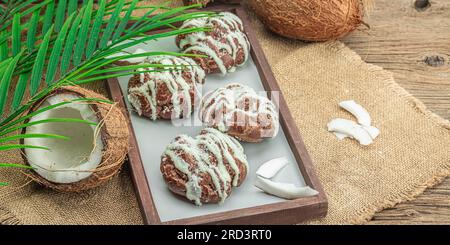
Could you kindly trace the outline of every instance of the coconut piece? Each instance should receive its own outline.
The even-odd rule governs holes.
[[[78,192],[96,187],[106,182],[119,171],[125,160],[129,145],[129,132],[125,117],[117,105],[101,102],[74,102],[50,110],[30,118],[29,122],[51,118],[76,118],[98,123],[97,127],[79,123],[47,123],[30,126],[24,129],[23,133],[49,133],[67,136],[71,139],[67,141],[55,139],[47,139],[35,138],[25,139],[20,143],[49,147],[49,151],[30,149],[23,150],[25,162],[34,168],[30,176],[35,181],[45,186],[64,192]],[[39,109],[65,101],[81,98],[96,98],[106,100],[104,97],[94,92],[77,87],[67,86],[55,91],[36,103],[32,108],[30,113]]]
[[[358,123],[364,126],[371,126],[371,118],[369,114],[366,109],[359,104],[357,103],[353,100],[349,100],[347,101],[343,101],[339,103],[340,107],[346,110],[356,117],[358,121]]]
[[[282,169],[289,163],[288,159],[286,157],[283,157],[279,158],[273,159],[267,162],[260,166],[256,173],[259,176],[267,179],[271,179],[272,178]]]
[[[369,133],[361,126],[354,122],[350,120],[338,118],[339,119],[334,119],[327,125],[328,127],[328,131],[332,132],[336,132],[348,135],[357,140],[361,145],[365,145],[365,146],[369,145],[373,143],[373,140]]]
[[[286,37],[310,41],[324,41],[338,39],[357,29],[358,26],[363,23],[362,19],[364,14],[363,7],[363,3],[359,0],[329,0],[325,1],[297,0],[285,0],[281,1],[269,0],[249,0],[248,2],[256,14],[265,25],[267,27],[274,32]]]
[[[319,192],[309,187],[310,186],[299,187],[289,183],[281,183],[277,182],[257,176],[255,184],[256,187],[269,194],[279,197],[287,199],[294,199],[302,197],[306,197],[318,195]]]
[[[340,140],[342,140],[346,138],[350,137],[352,137],[346,134],[337,132],[333,132],[334,135]]]
[[[368,126],[361,126],[363,129],[367,131],[373,140],[374,140],[379,136],[380,132],[381,131],[377,128],[372,126],[366,127]],[[346,138],[351,138],[353,137],[344,133],[334,132],[332,133],[340,140],[342,140]]]
[[[362,126],[363,129],[367,131],[373,140],[375,140],[380,134],[380,130],[377,128],[373,126]]]

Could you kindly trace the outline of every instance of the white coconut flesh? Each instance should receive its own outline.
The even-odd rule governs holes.
[[[66,136],[70,138],[69,140],[60,139],[30,138],[24,140],[25,144],[29,145],[44,146],[51,150],[31,149],[25,149],[25,153],[29,164],[33,167],[38,174],[47,180],[56,183],[67,184],[77,182],[89,177],[101,162],[102,158],[103,144],[100,133],[96,133],[96,126],[82,123],[72,122],[54,122],[30,126],[26,129],[26,133],[35,134],[56,134]],[[81,119],[92,122],[99,123],[99,120],[92,108],[88,104],[84,103],[73,102],[42,113],[31,118],[30,122],[53,118],[72,118]],[[80,98],[77,95],[61,93],[48,98],[40,107],[41,108],[51,105]]]

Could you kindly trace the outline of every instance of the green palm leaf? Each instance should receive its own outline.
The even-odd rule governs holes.
[[[68,4],[68,8],[67,9],[68,15],[70,15],[76,11],[78,7],[78,0],[69,0]]]
[[[58,3],[58,5],[56,11],[54,26],[55,31],[58,32],[61,28],[63,24],[65,17],[66,12],[67,0],[59,0]]]
[[[15,14],[13,19],[12,30],[12,52],[14,56],[18,54],[20,52],[21,44],[20,36],[21,34],[20,19],[21,15],[19,14]]]
[[[206,30],[202,28],[177,29],[157,34],[148,35],[147,32],[164,27],[171,27],[178,22],[194,18],[212,16],[212,12],[185,12],[199,5],[170,9],[165,5],[136,7],[137,1],[114,0],[110,1],[100,0],[96,8],[92,0],[83,2],[78,10],[79,3],[75,0],[50,1],[26,0],[12,0],[11,11],[6,15],[0,16],[0,109],[0,142],[4,142],[33,137],[67,139],[63,136],[43,134],[25,134],[9,135],[34,125],[46,123],[62,122],[69,123],[83,123],[91,125],[97,125],[96,123],[74,118],[52,118],[36,121],[27,121],[36,115],[74,101],[69,101],[42,108],[29,114],[25,113],[38,101],[59,87],[70,84],[80,84],[107,78],[141,73],[137,68],[153,67],[162,70],[174,67],[145,64],[116,67],[112,64],[118,60],[139,57],[165,54],[182,55],[177,53],[153,52],[134,55],[126,55],[110,58],[126,49],[138,44],[148,41],[180,34]],[[29,148],[48,150],[47,147],[16,144],[0,145],[0,151],[5,150]],[[5,115],[4,110],[5,99],[11,90],[15,90],[10,113]],[[132,14],[135,9],[150,9],[144,17],[133,18]],[[18,76],[18,81],[15,89],[11,89],[10,76]],[[25,100],[24,95],[28,85],[31,97]],[[159,9],[166,10],[165,13],[149,17]],[[26,32],[26,41],[20,41],[20,34]],[[21,17],[29,16],[29,21],[21,23]],[[32,3],[36,4],[31,7],[23,5]],[[130,20],[137,20],[133,25]],[[41,33],[37,33],[40,25]],[[59,70],[59,77],[55,76]]]
[[[30,145],[20,144],[11,144],[9,145],[0,145],[0,151],[6,151],[18,149],[34,149],[51,150],[47,147],[39,146]]]
[[[54,139],[69,140],[70,138],[65,136],[53,134],[18,134],[20,135],[15,135],[7,137],[0,138],[0,143],[9,142],[7,141],[12,141],[20,139],[31,138],[49,138]]]
[[[50,40],[53,30],[52,26],[45,35],[43,40],[38,51],[34,66],[33,67],[31,75],[30,87],[30,91],[31,95],[35,95],[39,87],[40,82],[42,79],[42,74],[44,67],[45,60]]]
[[[101,47],[99,48],[104,48],[110,40],[111,35],[113,32],[115,27],[120,13],[121,13],[123,5],[124,5],[124,0],[119,0],[118,4],[110,18],[106,27],[103,32],[102,38],[99,45]]]
[[[10,86],[14,69],[17,63],[21,56],[20,52],[9,64],[6,68],[2,75],[2,79],[0,81],[0,115],[3,113],[7,96],[7,92]]]
[[[30,74],[28,73],[24,73],[26,74],[22,74],[19,76],[19,80],[16,86],[16,88],[14,94],[12,105],[11,107],[12,111],[16,111],[17,109],[20,105],[24,96],[27,84],[28,79]]]
[[[86,42],[88,35],[89,27],[91,19],[93,0],[89,0],[84,13],[83,19],[78,35],[74,53],[73,56],[73,65],[76,66],[81,62],[82,56],[84,53]]]
[[[64,48],[64,50],[61,62],[61,72],[64,73],[69,69],[70,61],[71,56],[73,52],[73,47],[75,43],[76,37],[76,33],[77,35],[79,25],[82,19],[83,13],[85,8],[82,8],[76,17],[69,31]]]
[[[55,1],[51,1],[46,7],[46,10],[44,16],[44,20],[42,29],[42,33],[47,33],[48,29],[49,30],[53,23],[54,10],[55,6]]]
[[[27,39],[27,46],[28,50],[33,50],[35,46],[37,29],[39,21],[39,18],[40,10],[38,10],[34,12],[30,20],[30,26],[28,30]]]
[[[90,37],[86,51],[86,58],[90,58],[94,52],[97,46],[97,42],[99,34],[100,34],[100,30],[102,23],[105,11],[106,4],[106,0],[101,0],[99,6],[99,8],[96,15],[93,23]]]
[[[4,163],[0,163],[0,167],[10,167],[19,168],[32,169],[32,167],[27,165],[21,164],[16,164]]]
[[[112,39],[116,39],[121,36],[126,27],[126,26],[129,22],[131,15],[138,1],[139,0],[133,0],[131,3],[129,8],[124,17],[121,21],[116,30]]]
[[[46,75],[46,81],[47,85],[50,85],[53,81],[55,77],[57,68],[59,63],[62,51],[63,44],[65,40],[67,33],[69,27],[73,18],[72,14],[67,21],[64,24],[57,38],[52,50],[48,63]]]

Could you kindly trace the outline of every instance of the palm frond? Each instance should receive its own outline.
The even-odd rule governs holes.
[[[57,38],[52,50],[48,63],[46,75],[46,80],[47,86],[51,84],[55,78],[59,60],[60,60],[61,55],[63,46],[68,30],[69,27],[74,16],[73,13],[64,24]]]
[[[35,47],[36,37],[37,29],[39,22],[40,13],[40,9],[34,12],[30,20],[30,25],[28,30],[27,39],[27,49],[29,50],[33,50]]]
[[[100,30],[104,16],[105,12],[106,4],[106,0],[100,0],[99,7],[95,16],[95,18],[93,22],[90,36],[88,44],[87,43],[86,56],[88,58],[90,58],[96,49],[97,42],[100,32]]]
[[[51,1],[47,6],[46,4],[46,8],[44,16],[44,20],[42,30],[43,33],[46,33],[49,29],[50,27],[53,23],[53,18],[55,10],[55,1]]]
[[[150,64],[131,65],[124,67],[117,67],[113,64],[117,60],[156,55],[183,55],[178,53],[162,52],[149,52],[141,54],[116,55],[133,46],[149,41],[181,34],[209,30],[204,28],[177,29],[173,27],[176,23],[195,18],[207,17],[216,14],[211,12],[188,12],[188,10],[198,7],[198,5],[170,8],[165,4],[154,6],[136,6],[138,0],[114,0],[110,1],[102,0],[96,5],[90,0],[80,3],[76,0],[45,1],[31,0],[13,0],[6,10],[8,14],[0,16],[0,143],[6,143],[20,139],[37,137],[42,138],[54,138],[64,140],[65,136],[46,134],[24,134],[11,135],[33,125],[58,122],[97,125],[96,123],[74,118],[52,118],[34,121],[27,121],[36,115],[69,103],[89,103],[89,99],[79,99],[41,108],[36,111],[26,114],[34,104],[56,89],[66,85],[82,84],[112,77],[142,73],[138,68],[153,67],[155,72],[173,67]],[[19,144],[0,145],[0,151],[29,148],[49,150],[45,147]],[[133,12],[137,9],[149,9],[143,17],[133,18]],[[164,27],[171,27],[169,31],[148,35],[149,31],[160,29]],[[5,103],[8,96],[13,97],[11,107],[6,111]],[[14,75],[18,78],[15,89],[11,88]],[[166,10],[161,14],[152,15],[158,10]],[[28,87],[31,97],[24,97]],[[22,33],[26,34],[25,41],[20,38]],[[28,21],[22,21],[26,16]],[[34,4],[31,8],[28,4]]]
[[[50,28],[45,35],[43,40],[38,51],[34,66],[31,73],[30,90],[31,95],[35,95],[39,87],[40,83],[42,79],[42,74],[44,67],[47,52],[49,45],[51,34],[52,36],[53,29],[51,26]]]
[[[16,55],[5,69],[1,71],[2,73],[1,75],[2,77],[0,81],[0,114],[2,114],[4,110],[5,104],[7,98],[8,92],[12,78],[14,70],[17,64],[17,63],[21,56],[21,52],[20,54]]]
[[[13,19],[12,26],[12,52],[13,56],[17,55],[20,51],[21,47],[21,42],[20,38],[21,32],[20,19],[21,15],[19,14],[15,14]]]
[[[58,5],[56,9],[54,24],[54,28],[56,32],[58,32],[62,26],[65,18],[67,4],[67,0],[59,0],[58,3]]]

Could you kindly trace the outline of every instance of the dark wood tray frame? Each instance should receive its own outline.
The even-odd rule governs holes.
[[[138,145],[120,86],[116,78],[107,79],[107,86],[112,99],[119,103],[127,119],[131,134],[130,141],[129,162],[131,167],[131,171],[137,197],[145,224],[174,224],[178,225],[185,224],[191,225],[198,224],[295,224],[310,219],[323,217],[327,214],[328,202],[322,186],[315,172],[313,164],[293,118],[289,111],[288,107],[270,67],[260,46],[252,27],[248,16],[244,10],[240,5],[235,5],[219,3],[216,3],[205,9],[213,11],[230,11],[236,13],[243,21],[245,30],[252,45],[251,55],[256,65],[264,87],[270,96],[270,91],[280,91],[279,101],[280,115],[280,122],[292,151],[298,163],[301,172],[307,184],[319,192],[317,196],[285,201],[283,202],[224,212],[165,222],[161,222],[151,192],[144,169]]]

